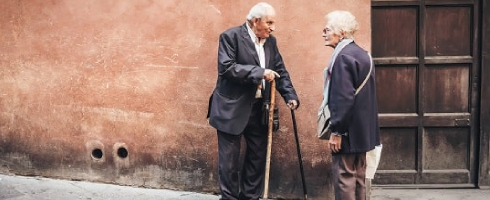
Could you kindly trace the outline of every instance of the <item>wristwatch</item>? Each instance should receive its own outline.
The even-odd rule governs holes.
[[[347,132],[343,134],[341,134],[337,132],[332,132],[332,135],[337,136],[347,136]]]

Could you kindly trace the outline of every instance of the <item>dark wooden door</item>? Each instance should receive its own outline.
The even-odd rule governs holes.
[[[382,160],[373,183],[382,186],[431,187],[474,187],[477,181],[478,129],[479,69],[479,6],[478,0],[456,0],[382,1],[372,0],[372,53],[375,59],[381,135],[381,139],[384,147]]]

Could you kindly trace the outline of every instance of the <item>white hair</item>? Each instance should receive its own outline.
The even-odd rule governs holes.
[[[269,13],[275,9],[269,4],[264,2],[259,2],[261,3],[258,3],[254,6],[251,9],[246,17],[247,20],[249,21],[255,18],[258,19],[268,16]]]
[[[354,35],[357,30],[359,30],[359,25],[355,17],[350,12],[346,11],[344,11],[336,10],[329,13],[325,16],[326,21],[327,19],[327,24],[328,28],[332,29],[333,32],[339,35],[340,35],[343,31],[345,34],[344,38],[348,38],[353,39]]]

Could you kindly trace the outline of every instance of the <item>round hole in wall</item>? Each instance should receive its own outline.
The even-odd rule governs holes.
[[[128,152],[126,148],[122,147],[120,147],[117,151],[117,155],[122,158],[126,158],[128,156]]]
[[[103,157],[103,153],[101,149],[97,148],[93,150],[92,153],[92,157],[96,159],[101,159]]]

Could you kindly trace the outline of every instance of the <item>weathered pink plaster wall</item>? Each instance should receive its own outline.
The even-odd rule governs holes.
[[[217,40],[220,33],[229,27],[243,24],[249,8],[259,1],[197,0],[141,0],[137,1],[97,0],[4,0],[0,5],[0,171],[11,173],[114,183],[119,184],[217,193],[217,148],[215,131],[206,122],[207,101],[216,81]],[[322,30],[325,24],[324,15],[334,9],[350,10],[358,19],[362,29],[357,33],[356,42],[370,50],[370,0],[333,0],[315,1],[293,0],[270,0],[278,13],[275,34],[278,39],[280,49],[301,100],[301,108],[296,112],[308,189],[310,198],[332,195],[329,177],[330,157],[325,141],[315,139],[316,111],[321,101],[322,72],[333,50],[323,46]],[[296,154],[291,117],[283,102],[279,101],[282,129],[274,136],[271,169],[270,196],[295,198],[302,195],[301,182]]]

